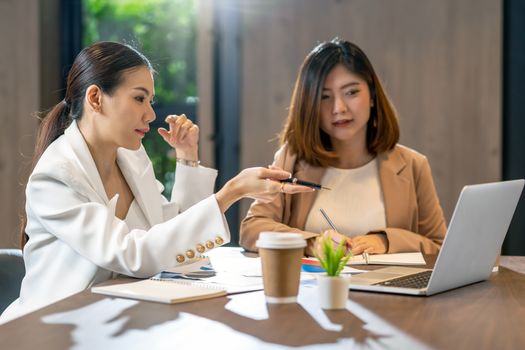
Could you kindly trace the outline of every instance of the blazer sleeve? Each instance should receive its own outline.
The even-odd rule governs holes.
[[[392,253],[416,251],[420,251],[427,254],[437,254],[440,248],[446,233],[446,225],[443,213],[434,184],[429,163],[425,157],[423,157],[421,163],[417,168],[415,179],[415,186],[417,202],[417,233],[408,230],[396,228],[388,228],[385,230],[389,243],[388,253]]]
[[[185,256],[187,250],[210,241],[213,245],[227,243],[230,239],[230,234],[215,197],[211,196],[199,202],[173,218],[150,228],[149,230],[129,229],[125,222],[115,217],[115,211],[117,196],[113,198],[107,206],[101,203],[92,201],[64,179],[55,174],[42,173],[31,176],[26,191],[28,219],[34,220],[36,227],[52,234],[67,244],[79,254],[99,266],[112,271],[130,276],[144,278],[178,264],[177,255]]]
[[[170,219],[213,194],[215,181],[217,176],[217,170],[201,166],[197,167],[188,166],[181,164],[177,164],[174,183],[171,195],[171,202],[164,199],[163,208],[163,216],[165,220]]]
[[[285,214],[287,205],[291,199],[291,195],[279,194],[273,201],[266,203],[256,200],[252,203],[247,213],[246,217],[242,220],[240,230],[240,245],[245,249],[249,251],[257,251],[255,244],[260,232],[268,231],[275,232],[292,232],[301,234],[307,239],[317,236],[316,234],[298,229],[285,224]],[[286,147],[283,147],[275,153],[273,165],[281,168],[293,174],[293,167],[295,162],[290,162]]]

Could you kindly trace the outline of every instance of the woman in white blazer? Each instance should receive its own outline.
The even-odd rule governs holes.
[[[163,187],[155,178],[153,168],[141,142],[155,116],[151,105],[154,95],[153,70],[147,58],[130,46],[109,42],[101,42],[86,48],[79,53],[68,75],[65,99],[52,109],[42,121],[37,139],[32,172],[26,186],[26,225],[22,227],[25,246],[23,250],[26,270],[19,297],[2,315],[3,322],[44,306],[120,274],[136,277],[148,277],[170,267],[196,259],[204,252],[228,242],[231,236],[223,213],[242,196],[270,200],[283,191],[289,193],[312,191],[306,187],[281,184],[278,180],[289,177],[290,173],[277,169],[253,168],[242,171],[214,195],[213,190],[217,170],[201,167],[198,161],[198,127],[184,116],[168,116],[169,131],[162,128],[157,131],[176,151],[177,165],[171,201],[166,200],[161,194]]]

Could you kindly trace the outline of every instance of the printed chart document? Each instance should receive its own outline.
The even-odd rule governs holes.
[[[244,252],[242,248],[232,247],[221,247],[212,250],[206,253],[207,257],[190,264],[174,267],[163,272],[151,278],[163,281],[175,281],[195,285],[209,285],[218,287],[226,290],[228,294],[233,294],[251,291],[263,290],[263,283],[261,261],[261,257],[250,257]],[[301,281],[305,281],[315,279],[311,275],[301,273]],[[206,272],[212,272],[208,276]]]
[[[227,290],[227,294],[233,294],[251,291],[262,290],[263,286],[261,263],[260,257],[248,257],[244,255],[242,248],[226,247],[221,247],[212,250],[206,253],[206,257],[196,262],[171,268],[156,275],[152,279],[169,282],[172,281],[179,283],[195,285],[208,285]],[[207,276],[206,272],[211,272]]]
[[[177,282],[166,282],[150,279],[132,282],[102,286],[96,286],[91,288],[92,293],[102,294],[111,296],[158,302],[172,304],[217,297],[227,295],[226,290],[213,286],[209,286],[175,283]]]

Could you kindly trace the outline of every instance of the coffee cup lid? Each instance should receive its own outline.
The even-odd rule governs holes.
[[[279,249],[302,248],[306,247],[306,241],[301,234],[295,233],[269,232],[261,232],[257,241],[256,240],[256,245],[258,248]]]

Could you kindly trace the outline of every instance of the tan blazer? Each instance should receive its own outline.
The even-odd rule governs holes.
[[[386,233],[389,244],[388,253],[419,251],[430,254],[437,254],[446,233],[446,224],[433,181],[429,164],[425,156],[404,146],[397,145],[392,150],[378,155],[380,183],[382,187],[385,206],[387,227],[381,232]],[[255,243],[261,231],[296,232],[301,233],[309,242],[310,253],[313,239],[319,234],[303,231],[307,217],[318,191],[310,193],[305,193],[293,195],[283,194],[270,203],[254,201],[241,225],[240,234],[240,245],[249,251],[257,251]],[[312,166],[303,161],[296,162],[296,156],[290,152],[285,145],[276,152],[273,164],[291,172],[293,176],[303,180],[320,183],[324,173],[324,168]]]

